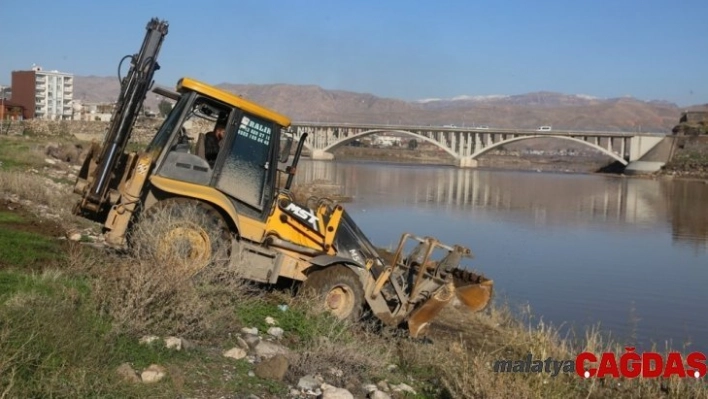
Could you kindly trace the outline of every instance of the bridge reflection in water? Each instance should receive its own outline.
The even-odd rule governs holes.
[[[353,162],[328,162],[303,160],[299,167],[297,181],[303,182],[324,179],[343,186],[346,194],[355,197],[355,207],[401,207],[465,210],[485,210],[484,216],[505,219],[505,215],[514,214],[514,220],[521,218],[538,227],[549,225],[581,226],[585,224],[602,223],[608,228],[671,228],[675,240],[690,242],[704,248],[708,248],[708,209],[704,204],[708,203],[708,185],[694,182],[662,181],[607,176],[498,171],[444,167],[407,166],[384,164],[368,164]]]

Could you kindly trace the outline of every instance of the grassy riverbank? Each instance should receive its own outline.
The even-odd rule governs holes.
[[[19,144],[1,143],[14,145],[16,150],[1,153],[0,198],[0,398],[29,397],[75,398],[178,397],[203,398],[257,396],[261,398],[307,397],[302,391],[291,392],[307,375],[319,375],[325,383],[346,389],[356,397],[365,397],[368,383],[395,398],[489,398],[576,397],[695,398],[708,396],[705,380],[681,379],[582,379],[574,374],[523,373],[515,374],[494,372],[495,360],[518,360],[530,354],[536,359],[569,360],[584,350],[600,354],[609,350],[623,353],[625,343],[605,340],[600,330],[579,331],[574,337],[561,336],[558,329],[533,318],[529,309],[520,312],[497,301],[486,312],[471,314],[453,306],[446,309],[430,330],[431,343],[403,339],[397,332],[366,323],[350,327],[314,310],[311,300],[292,296],[290,291],[251,286],[236,279],[202,279],[199,284],[182,278],[171,266],[147,256],[113,254],[100,245],[99,227],[71,216],[69,210],[76,198],[71,195],[72,164],[46,161],[42,142],[27,139]],[[241,329],[257,327],[262,341],[270,339],[265,331],[270,328],[269,317],[283,330],[281,338],[272,338],[272,344],[287,349],[283,375],[268,374],[265,357],[250,355],[236,359],[224,356],[225,351],[240,347],[250,336]],[[149,345],[139,343],[145,335],[179,338],[180,350],[167,348],[160,342]],[[165,375],[161,382],[145,383],[136,375],[153,365]]]

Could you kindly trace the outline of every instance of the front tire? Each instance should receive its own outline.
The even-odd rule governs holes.
[[[320,306],[340,320],[354,322],[358,321],[362,318],[364,303],[364,292],[359,278],[354,271],[343,265],[337,264],[310,273],[303,284],[303,292],[307,295],[314,295]]]
[[[147,210],[133,229],[131,243],[135,254],[143,259],[147,258],[175,268],[186,277],[190,278],[199,274],[209,266],[227,264],[230,252],[230,236],[228,227],[219,213],[211,206],[201,201],[184,198],[172,198],[162,201]]]

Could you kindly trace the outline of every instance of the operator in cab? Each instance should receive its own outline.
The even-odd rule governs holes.
[[[205,157],[211,168],[213,168],[224,138],[227,119],[224,117],[220,117],[217,121],[213,130],[213,131],[206,133],[204,137],[204,143]]]

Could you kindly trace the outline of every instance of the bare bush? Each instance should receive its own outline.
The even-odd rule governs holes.
[[[339,386],[344,386],[348,380],[354,377],[364,380],[373,376],[383,375],[390,360],[391,355],[379,337],[369,335],[360,339],[343,341],[322,336],[301,348],[300,352],[292,362],[288,370],[287,378],[295,383],[304,374],[322,374],[329,383]],[[366,346],[361,344],[367,340]]]
[[[36,202],[48,205],[54,201],[55,194],[52,191],[42,179],[29,173],[10,171],[0,171],[0,186],[5,193],[10,194],[14,194],[23,199],[30,199]]]
[[[9,195],[15,195],[21,199],[31,201],[35,208],[39,207],[43,208],[45,212],[49,212],[62,218],[67,219],[71,217],[70,211],[74,201],[71,196],[70,188],[61,185],[54,182],[50,179],[41,177],[27,172],[7,171],[0,171],[0,188],[3,193]]]
[[[535,319],[527,306],[518,314],[514,314],[505,304],[489,308],[489,312],[473,313],[452,307],[445,308],[436,322],[436,337],[433,345],[423,345],[412,342],[402,342],[397,353],[398,362],[404,370],[424,369],[437,380],[436,385],[442,386],[450,397],[461,398],[578,397],[594,398],[615,397],[637,398],[684,397],[704,397],[708,389],[701,381],[672,378],[666,381],[647,379],[583,379],[572,373],[563,373],[553,376],[548,373],[508,373],[495,370],[495,362],[503,359],[515,361],[531,354],[534,360],[544,360],[550,357],[555,360],[574,360],[579,353],[587,351],[598,354],[609,352],[620,354],[624,352],[624,346],[603,335],[599,327],[589,328],[576,338],[569,334],[561,335],[560,328]]]
[[[214,215],[204,211],[201,204],[179,202],[170,204],[147,214],[135,225],[130,234],[131,250],[129,256],[113,259],[110,268],[100,275],[96,291],[105,310],[114,318],[116,325],[133,333],[152,333],[167,332],[197,339],[217,334],[220,327],[236,321],[233,308],[238,301],[251,299],[260,294],[241,278],[242,264],[229,261],[230,238],[213,219]]]
[[[145,211],[129,232],[129,240],[132,255],[146,261],[162,264],[168,264],[191,276],[208,266],[218,266],[222,268],[228,263],[231,246],[231,236],[220,215],[212,208],[200,202],[177,199],[161,202]]]

